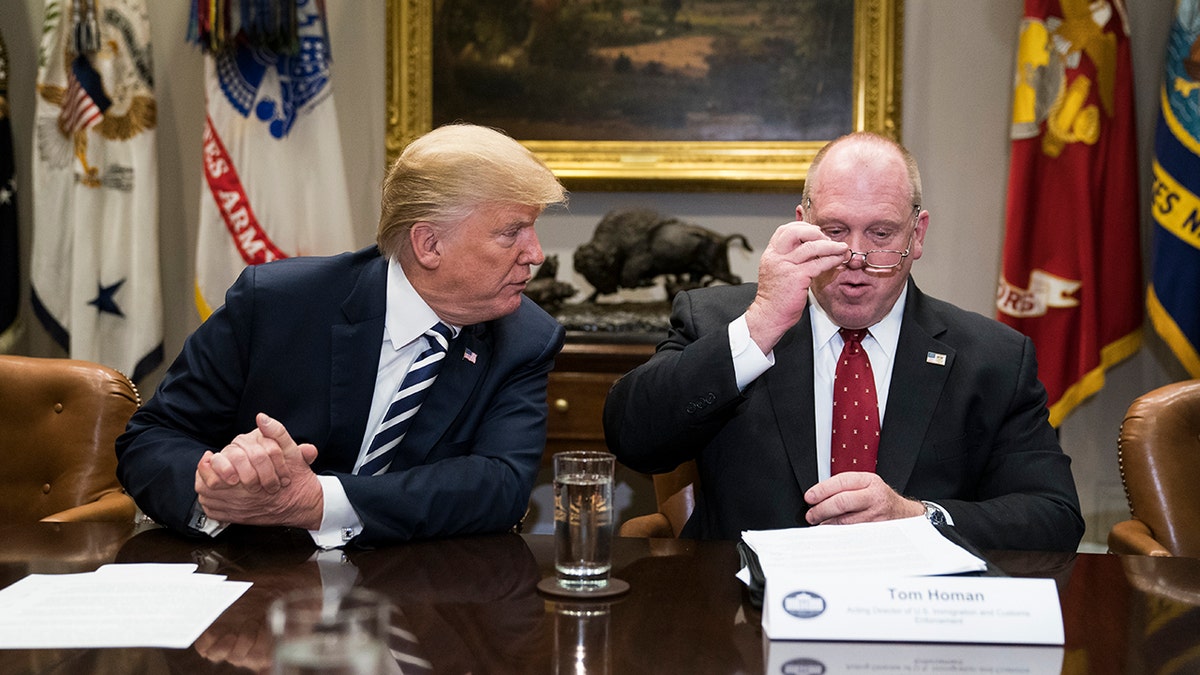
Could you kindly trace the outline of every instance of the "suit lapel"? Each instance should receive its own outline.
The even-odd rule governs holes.
[[[451,343],[444,362],[436,379],[398,450],[392,465],[392,471],[422,464],[443,436],[470,396],[482,374],[488,369],[492,355],[492,342],[485,324],[466,327]],[[468,348],[474,356],[473,360],[466,357]]]
[[[906,306],[893,367],[876,471],[890,485],[902,494],[908,482],[955,358],[955,349],[937,339],[945,332],[945,325],[925,307],[922,294],[910,279]]]
[[[330,378],[331,384],[331,440],[336,439],[333,447],[344,448],[344,456],[337,457],[337,465],[326,465],[341,471],[350,471],[357,457],[366,428],[376,380],[384,327],[386,300],[386,259],[379,257],[368,263],[342,306],[345,322],[331,326],[332,353]]]
[[[786,333],[774,349],[776,364],[766,373],[768,391],[781,434],[781,439],[798,485],[803,490],[816,483],[818,476],[814,449],[816,442],[813,382],[813,357],[811,324],[806,310],[805,317]]]

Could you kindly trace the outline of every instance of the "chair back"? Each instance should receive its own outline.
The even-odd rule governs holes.
[[[1118,439],[1118,458],[1121,476],[1132,517],[1147,527],[1151,537],[1175,556],[1200,557],[1200,464],[1200,380],[1189,380],[1164,386],[1138,397],[1129,407],[1120,428]]]
[[[141,403],[137,388],[121,373],[104,365],[78,360],[0,355],[0,522],[48,520],[132,520],[136,509],[116,478],[115,441]]]
[[[653,480],[658,512],[632,518],[620,526],[619,535],[629,537],[657,537],[661,538],[678,537],[695,507],[695,487],[698,483],[698,471],[694,461],[686,461],[670,472],[654,475]]]

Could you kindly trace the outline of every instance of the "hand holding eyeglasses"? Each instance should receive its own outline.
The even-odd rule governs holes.
[[[756,298],[745,314],[751,337],[764,353],[769,353],[783,333],[800,320],[807,303],[807,291],[814,278],[844,263],[850,250],[847,244],[831,240],[815,225],[802,221],[793,221],[778,227],[761,258],[758,273],[758,289]]]

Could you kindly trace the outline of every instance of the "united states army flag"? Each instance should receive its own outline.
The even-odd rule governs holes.
[[[47,331],[75,358],[105,363],[139,380],[160,364],[163,355],[158,230],[158,184],[156,160],[156,105],[154,97],[149,24],[144,0],[47,0],[40,48],[35,113],[34,190],[31,278],[34,311]]]
[[[202,34],[194,36],[205,48],[207,115],[203,132],[203,180],[196,260],[195,298],[198,311],[203,319],[223,303],[225,291],[245,266],[292,256],[339,253],[354,247],[339,133],[330,84],[330,55],[321,3],[292,0],[276,0],[281,4],[295,3],[295,50],[272,45],[289,40],[268,40],[256,45],[254,35],[263,33],[237,23],[246,13],[214,17],[209,3],[199,2],[193,7],[193,24]],[[235,36],[216,47],[203,34]],[[224,29],[212,30],[213,21],[228,20]]]

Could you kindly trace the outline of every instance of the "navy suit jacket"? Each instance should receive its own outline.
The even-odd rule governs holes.
[[[133,417],[117,444],[119,479],[146,514],[158,522],[186,533],[195,499],[194,469],[205,450],[219,451],[237,435],[255,429],[255,415],[262,411],[281,421],[298,443],[311,442],[319,451],[312,470],[339,478],[364,527],[356,545],[458,534],[507,530],[524,515],[545,445],[547,375],[563,343],[564,329],[526,297],[514,314],[466,328],[452,341],[444,364],[386,475],[372,477],[351,475],[366,430],[384,332],[387,263],[374,246],[360,251],[329,257],[299,257],[247,268],[227,293],[225,304],[190,336],[153,397]]]
[[[936,502],[948,510],[960,534],[981,549],[1076,550],[1084,526],[1069,462],[1048,422],[1045,391],[1038,379],[1033,344],[1028,338],[995,321],[924,295],[910,280],[880,442],[876,473],[902,495]],[[623,464],[648,473],[664,472],[691,458],[697,461],[700,476],[695,509],[683,532],[685,537],[739,539],[743,530],[804,526],[807,507],[802,494],[817,481],[812,332],[807,314],[774,348],[775,365],[740,393],[736,385],[726,325],[745,311],[755,296],[756,284],[705,288],[678,295],[673,305],[671,331],[652,359],[618,381],[608,395],[604,413],[606,441]]]

